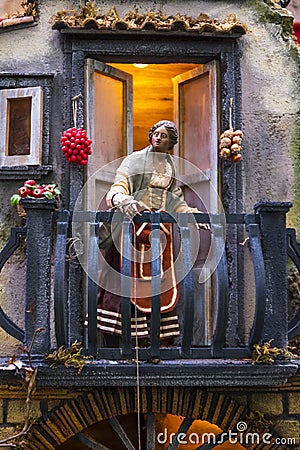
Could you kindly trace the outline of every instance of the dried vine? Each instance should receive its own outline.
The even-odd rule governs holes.
[[[76,340],[74,343],[73,342],[68,350],[63,346],[60,347],[52,353],[45,357],[49,362],[51,367],[56,367],[59,365],[63,365],[66,367],[74,367],[78,369],[79,375],[83,369],[85,365],[85,360],[92,357],[81,355],[82,348],[80,343]]]
[[[36,379],[38,368],[33,365],[31,356],[33,347],[38,334],[44,331],[44,329],[36,326],[34,315],[33,306],[31,303],[29,311],[32,318],[34,329],[32,338],[29,347],[22,347],[21,350],[28,356],[28,366],[24,367],[22,362],[16,359],[15,355],[13,355],[6,364],[15,366],[17,373],[20,373],[20,369],[24,369],[24,377],[23,384],[26,391],[25,409],[24,416],[24,424],[21,430],[13,435],[0,440],[0,447],[11,448],[22,448],[24,443],[20,439],[26,437],[30,429],[30,415],[32,399],[32,396],[35,390],[36,383]]]
[[[267,419],[263,413],[259,411],[250,411],[247,416],[246,418],[246,422],[248,426],[248,428],[252,430],[257,433],[260,433],[269,428],[273,426],[274,426],[274,421],[272,420]]]
[[[35,18],[38,16],[37,2],[36,1],[24,0],[21,4],[25,11],[24,12],[24,16],[31,16]]]
[[[272,364],[278,359],[291,359],[297,356],[292,353],[284,348],[270,347],[273,340],[272,338],[271,340],[263,344],[255,344],[254,349],[252,355],[252,364]]]

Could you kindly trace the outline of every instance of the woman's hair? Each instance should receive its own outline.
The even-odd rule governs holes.
[[[162,120],[153,125],[153,126],[149,131],[149,141],[151,144],[151,140],[154,133],[156,129],[162,126],[164,126],[167,130],[169,134],[170,143],[169,150],[173,148],[174,146],[178,141],[178,131],[176,126],[173,122],[166,120]]]

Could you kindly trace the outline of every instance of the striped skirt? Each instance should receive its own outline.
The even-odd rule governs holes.
[[[121,297],[115,293],[111,292],[103,287],[99,287],[98,297],[97,318],[97,322],[98,330],[103,333],[111,334],[120,336],[122,332],[122,328]],[[138,308],[132,302],[131,309],[131,325],[132,337],[136,337],[142,339],[150,337],[150,314]],[[172,309],[165,312],[161,311],[160,326],[160,336],[161,340],[172,338],[180,334],[178,318],[175,306]],[[109,266],[117,272],[120,272],[120,255],[114,245],[105,253],[105,259]],[[117,276],[111,275],[115,280]],[[110,276],[108,273],[106,277]]]
[[[97,307],[97,322],[98,330],[104,333],[120,335],[122,334],[122,325],[121,323],[122,317],[120,312],[105,309],[101,307]],[[131,324],[131,332],[132,338],[138,337],[139,339],[150,338],[150,316],[142,314],[139,310],[136,309],[132,311]],[[179,330],[178,317],[176,313],[173,311],[161,315],[160,326],[160,339],[162,340],[171,338],[180,334]]]

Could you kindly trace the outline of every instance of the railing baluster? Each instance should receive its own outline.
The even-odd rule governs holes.
[[[262,249],[265,263],[266,277],[267,282],[266,291],[266,315],[269,320],[265,320],[263,340],[267,341],[274,339],[272,345],[279,347],[287,347],[288,320],[287,295],[287,276],[286,272],[287,264],[286,231],[286,215],[292,205],[287,202],[263,202],[263,201],[254,206],[256,214],[259,214]],[[276,236],[276,245],[273,243]]]
[[[188,223],[188,214],[180,214],[178,218],[178,223],[180,231],[181,241],[183,272],[185,274],[182,285],[182,294],[184,301],[184,318],[181,349],[181,355],[186,357],[190,356],[191,350],[191,345],[193,334],[194,310],[194,285],[192,267],[192,255],[191,248],[190,231]]]
[[[125,218],[123,222],[122,249],[122,258],[121,281],[121,289],[122,297],[121,301],[122,319],[122,356],[126,358],[131,358],[132,356],[131,322],[131,303],[130,299],[131,295],[131,265],[132,257],[131,253],[132,249],[132,224],[129,220]]]
[[[172,441],[168,446],[166,450],[177,450],[181,445],[180,438],[183,436],[187,436],[187,434],[192,425],[195,420],[194,418],[186,417],[181,423]]]
[[[152,358],[156,358],[160,357],[160,311],[161,301],[160,297],[161,289],[161,259],[160,236],[160,222],[161,218],[159,212],[153,212],[150,214],[151,226],[151,271],[152,279],[151,283],[152,301],[151,313],[150,328],[150,353]]]
[[[254,271],[256,294],[256,303],[254,320],[249,339],[249,347],[251,348],[255,344],[259,343],[262,337],[264,324],[266,299],[266,279],[264,261],[259,236],[259,225],[255,223],[250,222],[254,215],[250,215],[245,217],[246,223],[246,229],[249,235],[251,253]]]
[[[89,249],[87,265],[88,280],[87,283],[88,323],[88,350],[90,355],[96,356],[97,352],[97,305],[98,283],[95,281],[98,280],[98,235],[99,223],[98,222],[94,223],[90,223],[89,245]]]
[[[224,234],[222,225],[218,224],[218,216],[211,216],[211,225],[214,251],[216,255],[222,254],[218,263],[216,271],[217,273],[217,282],[218,286],[217,293],[217,315],[213,337],[211,352],[214,357],[222,356],[222,352],[225,345],[226,334],[226,330],[228,319],[229,289],[228,270],[225,247],[224,246]]]
[[[296,266],[299,272],[300,272],[300,244],[297,242],[296,237],[296,230],[294,229],[288,228],[287,230],[286,228],[287,244],[287,253],[288,255]]]
[[[35,331],[35,327],[43,328],[43,332],[37,335],[32,348],[32,354],[41,357],[50,351],[50,327],[51,273],[52,226],[52,219],[56,204],[55,200],[29,199],[22,199],[22,204],[26,211],[27,230],[26,247],[27,264],[26,277],[25,323],[25,345],[29,348]]]
[[[69,216],[69,212],[66,210],[62,210],[59,214],[57,225],[57,231],[56,244],[54,268],[54,303],[55,323],[55,327],[57,344],[59,347],[63,345],[67,346],[68,342],[67,335],[67,322],[66,318],[67,308],[67,301],[65,269],[66,263],[66,250]]]

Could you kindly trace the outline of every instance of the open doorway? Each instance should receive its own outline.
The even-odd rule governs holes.
[[[175,122],[179,131],[179,143],[174,148],[174,156],[178,158],[178,184],[184,192],[185,199],[189,205],[203,211],[218,212],[218,146],[217,61],[212,61],[204,64],[186,63],[147,64],[143,65],[131,63],[109,63],[87,58],[85,67],[86,111],[87,131],[93,142],[93,153],[90,158],[87,176],[90,181],[86,190],[86,205],[89,210],[106,209],[105,196],[114,178],[116,167],[112,162],[148,145],[148,131],[158,120],[165,119]],[[204,300],[196,304],[195,328],[201,326],[202,332],[195,345],[209,345],[211,341],[212,327],[211,276],[205,274],[204,281],[200,279],[200,273],[210,248],[210,235],[204,232],[201,238],[201,247],[194,266],[195,284],[195,296]]]
[[[215,61],[204,64],[180,63],[156,64],[103,63],[94,59],[86,59],[86,120],[88,132],[94,144],[93,153],[90,158],[88,169],[88,178],[107,164],[136,150],[140,150],[148,145],[148,131],[152,125],[162,119],[174,121],[179,129],[180,142],[174,149],[175,155],[188,161],[200,169],[204,176],[197,180],[197,187],[193,181],[193,189],[198,195],[198,200],[187,187],[187,182],[183,188],[188,201],[203,211],[203,204],[198,202],[201,197],[206,209],[212,212],[218,209],[212,189],[217,190],[218,178],[217,138],[218,134],[217,89],[217,66]],[[89,200],[94,204],[93,199],[103,197],[96,191],[112,180],[102,180],[104,184],[96,182],[99,186],[90,187],[96,192],[89,192]]]

